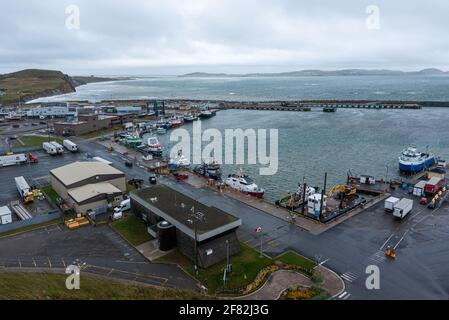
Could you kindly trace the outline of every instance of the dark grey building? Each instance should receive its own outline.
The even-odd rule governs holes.
[[[166,250],[168,242],[176,245],[179,251],[193,261],[195,261],[195,239],[196,237],[197,261],[199,267],[207,267],[226,259],[228,247],[231,256],[240,252],[240,245],[235,230],[242,224],[240,219],[217,208],[205,205],[165,185],[159,185],[134,191],[130,194],[131,202],[131,209],[134,214],[146,222],[151,234],[158,237],[162,247]],[[166,222],[161,229],[161,221],[166,221],[170,224],[168,228]]]

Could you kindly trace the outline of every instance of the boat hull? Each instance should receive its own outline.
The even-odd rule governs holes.
[[[260,199],[263,198],[264,194],[264,192],[245,192],[243,193],[249,194],[249,195]]]
[[[418,172],[435,164],[437,162],[436,161],[434,157],[426,160],[422,162],[417,163],[399,162],[399,170],[403,172]]]

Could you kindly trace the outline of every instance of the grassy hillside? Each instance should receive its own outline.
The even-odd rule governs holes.
[[[193,291],[169,289],[160,289],[148,286],[129,285],[124,283],[108,279],[89,276],[81,274],[79,290],[67,290],[65,286],[66,275],[58,274],[16,273],[4,273],[0,272],[0,300],[22,299],[33,300],[55,300],[68,299],[91,300],[157,300],[168,299],[172,300],[187,299],[203,299],[205,297]]]
[[[4,75],[0,75],[0,90],[4,92],[0,97],[0,104],[13,104],[18,103],[20,97],[22,102],[40,97],[71,92],[75,92],[74,84],[70,77],[59,71],[49,70],[28,69]]]

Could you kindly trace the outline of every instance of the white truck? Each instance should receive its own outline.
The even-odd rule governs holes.
[[[19,177],[15,177],[15,179],[16,187],[24,203],[32,202],[34,200],[33,193],[30,187],[22,175]]]
[[[0,167],[2,167],[14,165],[23,164],[27,162],[27,158],[25,154],[13,154],[15,155],[10,155],[0,156]]]
[[[48,154],[52,155],[56,155],[58,153],[56,148],[52,143],[48,142],[44,142],[43,144],[43,148]]]
[[[51,141],[50,143],[56,148],[57,152],[57,154],[62,154],[64,151],[64,149],[62,145],[61,145],[55,141]]]
[[[2,206],[4,207],[0,207],[0,225],[9,224],[7,223],[12,223],[12,214],[8,206]]]
[[[114,208],[114,214],[118,214],[117,215],[121,212],[123,212],[129,210],[130,210],[130,199],[126,199],[121,202],[120,205]]]
[[[413,200],[405,198],[402,198],[394,207],[393,216],[398,218],[402,219],[409,213],[410,213],[413,207]]]
[[[71,152],[77,152],[78,150],[78,148],[76,144],[71,141],[67,139],[66,139],[64,140],[63,141],[63,145],[65,148]]]
[[[395,197],[389,197],[389,198],[385,200],[384,210],[388,212],[393,212],[394,210],[395,205],[400,201],[400,199]]]

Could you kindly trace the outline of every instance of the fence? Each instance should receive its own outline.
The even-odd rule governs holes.
[[[16,229],[35,225],[47,222],[61,217],[61,214],[59,210],[55,209],[50,211],[47,214],[33,217],[32,219],[14,222],[9,224],[4,225],[0,225],[0,234],[4,232],[11,231]]]

